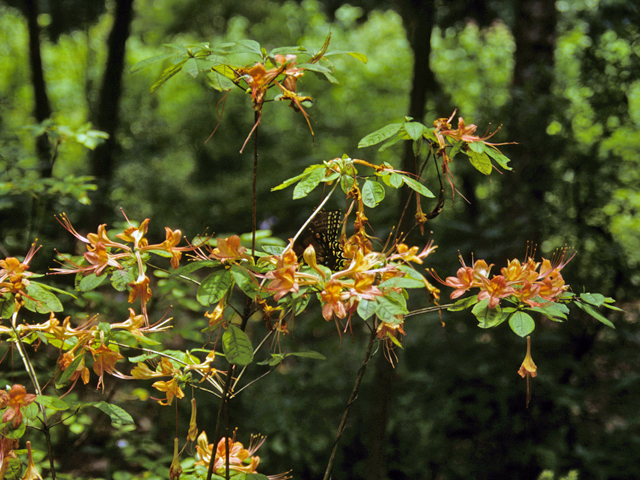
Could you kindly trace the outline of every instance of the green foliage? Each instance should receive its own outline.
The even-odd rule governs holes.
[[[537,213],[544,220],[543,255],[566,242],[580,251],[565,273],[576,294],[554,303],[518,309],[507,301],[493,311],[473,296],[458,301],[449,311],[474,309],[481,327],[507,322],[518,335],[525,337],[535,323],[533,354],[540,369],[530,409],[522,409],[524,393],[510,386],[522,354],[505,328],[477,330],[458,316],[423,317],[408,326],[395,376],[385,461],[392,473],[410,478],[471,478],[508,472],[518,479],[544,468],[563,473],[578,464],[583,478],[635,478],[637,471],[627,452],[637,436],[633,410],[636,378],[629,366],[629,352],[637,350],[633,304],[620,316],[609,295],[633,301],[638,282],[637,173],[638,76],[633,67],[638,21],[609,3],[557,2],[560,22],[553,92],[556,108],[548,124],[535,127],[562,142],[562,148],[550,147],[553,189],[541,193],[546,207]],[[416,178],[399,171],[400,140],[412,140],[417,157],[426,157],[434,129],[423,118],[394,123],[370,136],[369,132],[406,115],[411,79],[411,52],[398,13],[342,5],[331,22],[317,2],[256,3],[140,2],[127,48],[127,65],[137,73],[125,76],[112,192],[103,192],[131,218],[153,217],[155,224],[181,228],[190,238],[210,225],[217,232],[249,231],[250,158],[236,153],[256,120],[246,100],[230,94],[223,108],[219,91],[235,87],[226,62],[238,67],[283,53],[301,53],[297,46],[279,51],[274,45],[320,46],[331,30],[331,46],[367,53],[366,70],[348,55],[329,57],[337,73],[309,64],[300,96],[314,96],[314,105],[302,102],[316,137],[313,142],[301,117],[281,102],[270,105],[259,134],[258,218],[272,229],[256,244],[269,255],[281,255],[288,239],[318,205],[322,187],[338,185],[345,192],[358,185],[376,235],[384,239],[397,214],[396,191],[405,187],[432,199],[429,174]],[[33,138],[46,127],[33,124],[24,16],[5,6],[0,7],[0,49],[2,53],[0,187],[4,256],[21,254],[37,229],[24,227],[36,210],[31,199],[50,199],[47,209],[68,211],[70,218],[91,217],[77,228],[84,235],[103,221],[84,208],[94,187],[88,149],[102,138],[87,124],[94,113],[112,12],[42,44],[48,88],[56,115],[47,134],[57,153],[52,178],[42,178]],[[238,396],[240,435],[259,429],[270,434],[261,454],[266,465],[294,466],[296,478],[318,478],[335,433],[325,420],[339,416],[360,360],[347,340],[339,348],[321,332],[317,293],[304,287],[276,304],[297,317],[306,309],[311,314],[289,326],[293,337],[282,335],[258,348],[245,376],[274,371],[259,388]],[[154,293],[148,305],[150,319],[172,315],[173,333],[153,333],[147,337],[103,327],[94,331],[106,341],[161,350],[161,340],[169,339],[174,369],[203,363],[207,348],[181,357],[176,349],[199,347],[215,330],[202,315],[203,306],[236,304],[221,320],[238,322],[246,298],[257,298],[256,267],[223,266],[218,260],[190,262],[176,270],[154,270],[167,259],[149,252],[155,264],[147,270]],[[137,381],[135,388],[109,379],[106,390],[139,422],[137,434],[109,428],[120,415],[86,407],[64,421],[70,426],[50,430],[61,446],[82,440],[74,466],[63,466],[84,479],[106,474],[89,470],[95,451],[108,453],[116,478],[165,478],[172,454],[159,448],[178,415],[181,431],[190,413],[175,399],[179,409],[150,406],[151,382]],[[463,22],[433,31],[430,64],[443,89],[463,117],[482,125],[505,117],[496,112],[509,101],[515,44],[509,28],[500,21],[487,28]],[[468,150],[447,140],[455,186],[473,202],[469,208],[460,200],[427,225],[440,247],[437,271],[451,271],[456,249],[483,257],[489,249],[504,248],[502,231],[518,227],[501,224],[507,200],[496,195],[496,187],[511,177],[474,177],[475,171],[519,170],[518,153],[531,139],[513,138],[522,144],[509,151],[514,163],[484,142],[470,142]],[[26,301],[23,325],[49,319],[49,309],[64,309],[74,326],[86,322],[89,312],[100,312],[100,322],[127,323],[127,295],[140,272],[133,261],[122,270],[76,277],[74,297],[38,288],[57,276],[31,282]],[[407,266],[403,275],[379,283],[382,289],[408,292],[358,302],[356,312],[361,319],[395,324],[398,315],[423,307],[427,298],[415,294],[424,286],[422,273]],[[364,477],[366,431],[348,430],[338,457],[345,476]],[[39,355],[50,345],[57,350],[66,344],[41,331],[23,338],[39,372],[55,373],[55,356]],[[371,169],[346,158],[317,162],[355,149],[359,138],[382,146]],[[376,416],[361,399],[379,397],[366,377],[350,423],[369,426]],[[89,352],[56,373],[55,385],[69,387],[77,368],[93,366]],[[179,385],[191,385],[210,411],[210,384],[199,384],[182,371]],[[39,416],[38,403],[55,411],[53,400],[38,399],[24,410],[30,420]],[[2,378],[11,383],[22,371],[16,354]],[[2,319],[15,314],[15,296],[4,294]],[[221,60],[205,54],[206,49],[226,43],[231,45]],[[253,312],[247,326],[250,339],[259,329],[260,312]],[[294,186],[295,202],[286,201],[274,186]],[[429,98],[429,119],[449,114]],[[95,381],[84,389],[79,381],[66,403],[80,391],[91,397]],[[34,449],[38,464],[45,465],[43,444]],[[184,471],[204,473],[183,461]],[[54,241],[60,251],[79,251]],[[227,369],[221,354],[214,365]],[[251,244],[250,235],[241,237],[245,248]],[[159,77],[164,83],[148,96]],[[338,163],[347,175],[330,170]],[[82,263],[82,255],[65,258]]]

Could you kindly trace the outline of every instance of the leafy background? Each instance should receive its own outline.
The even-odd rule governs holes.
[[[627,313],[611,317],[617,328],[609,331],[577,312],[563,325],[541,322],[533,335],[533,354],[539,370],[530,407],[525,409],[525,385],[516,372],[524,354],[524,342],[505,329],[480,330],[469,315],[417,316],[407,321],[407,334],[397,367],[391,370],[377,351],[344,437],[334,478],[536,478],[544,468],[562,474],[577,468],[582,479],[639,478],[634,452],[640,449],[637,306],[639,239],[640,15],[636,5],[617,1],[535,2],[547,16],[537,20],[552,30],[540,34],[537,23],[521,24],[526,15],[519,2],[422,2],[427,16],[411,2],[366,1],[357,6],[328,1],[275,2],[135,0],[129,34],[117,34],[126,44],[121,93],[101,102],[105,85],[117,85],[107,66],[111,32],[126,1],[86,2],[37,2],[41,53],[54,135],[65,135],[52,168],[36,138],[41,130],[29,62],[29,2],[0,2],[0,245],[3,255],[23,255],[36,236],[44,246],[32,266],[38,272],[53,265],[54,250],[73,251],[74,245],[52,215],[65,210],[80,231],[94,231],[99,223],[122,224],[121,207],[130,219],[152,218],[152,235],[162,236],[163,225],[181,229],[190,238],[208,228],[217,234],[250,231],[251,152],[237,153],[254,122],[247,97],[230,94],[222,111],[221,95],[204,82],[181,73],[152,95],[148,91],[160,73],[160,66],[128,74],[135,62],[169,51],[162,44],[216,43],[251,38],[268,48],[300,44],[317,50],[330,31],[332,47],[367,54],[366,66],[346,56],[335,58],[336,86],[308,74],[300,85],[317,100],[310,111],[316,136],[313,143],[304,120],[284,104],[266,105],[260,132],[259,221],[281,239],[291,237],[321,197],[292,202],[290,189],[271,193],[269,189],[320,160],[347,155],[400,166],[404,155],[401,144],[382,152],[356,149],[358,141],[367,134],[412,112],[412,99],[422,83],[430,86],[424,101],[425,124],[456,111],[481,132],[503,125],[495,140],[520,142],[503,148],[513,160],[514,173],[482,178],[467,164],[453,164],[458,188],[472,203],[447,198],[444,212],[428,225],[439,248],[431,265],[442,275],[454,274],[458,251],[469,261],[471,254],[503,266],[507,258],[522,257],[529,239],[545,257],[566,243],[579,253],[564,271],[575,292],[596,291],[615,297]],[[354,338],[342,337],[316,313],[295,323],[292,336],[280,339],[283,351],[314,349],[329,358],[323,362],[293,357],[258,385],[245,391],[231,412],[241,439],[258,430],[269,437],[260,452],[266,472],[292,469],[296,478],[319,478],[365,346],[365,334],[355,327]],[[165,478],[173,447],[166,434],[176,430],[176,412],[149,399],[150,386],[112,381],[103,397],[89,385],[71,395],[121,404],[136,420],[136,430],[117,430],[99,412],[83,411],[52,432],[62,470],[73,478]],[[172,304],[175,327],[167,341],[174,349],[202,346],[205,320],[185,286],[164,278],[158,281],[164,295],[151,306],[158,319]],[[94,310],[114,322],[128,317],[125,300],[117,295],[96,294],[64,307],[78,320]],[[101,146],[93,152],[87,125],[105,131],[101,109],[110,102],[119,105],[108,169],[99,170]],[[392,196],[369,215],[377,236],[385,238],[398,216],[400,199]],[[197,391],[201,428],[213,428],[218,403]],[[1,374],[4,381],[28,383],[5,357]],[[178,432],[186,432],[189,412],[187,404],[178,406]],[[38,358],[43,371],[55,364],[54,352]],[[546,51],[521,32],[553,46]],[[257,335],[264,329],[258,318],[249,326]],[[426,40],[430,50],[426,58],[418,40]],[[94,175],[95,190],[86,186],[88,175]],[[414,308],[425,306],[426,299],[415,299]]]

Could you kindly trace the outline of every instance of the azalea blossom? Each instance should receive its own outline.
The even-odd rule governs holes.
[[[23,415],[21,409],[32,403],[36,399],[36,394],[27,394],[24,386],[15,383],[8,392],[5,390],[0,390],[0,409],[6,408],[2,416],[2,422],[5,423],[11,421],[14,429],[18,427],[22,423]]]
[[[229,447],[229,458],[228,469],[233,471],[256,474],[260,460],[259,456],[254,455],[259,448],[264,442],[267,437],[256,435],[252,435],[250,441],[249,448],[245,448],[241,442],[236,441],[236,435],[237,431],[234,430],[233,437],[228,439]],[[197,460],[196,465],[203,465],[208,467],[213,458],[213,472],[217,475],[224,476],[227,468],[227,437],[221,437],[214,452],[214,444],[209,444],[206,432],[203,431],[198,437],[196,448],[196,456]],[[287,480],[293,478],[286,473],[266,476],[271,480]]]
[[[459,297],[471,289],[476,288],[480,290],[477,296],[478,300],[488,299],[488,308],[496,308],[502,299],[509,298],[532,307],[543,306],[547,303],[556,301],[569,287],[565,283],[560,271],[573,257],[575,253],[566,258],[567,249],[563,249],[553,262],[543,258],[543,262],[536,262],[530,257],[523,263],[516,259],[507,261],[507,267],[502,267],[500,275],[489,276],[493,264],[489,265],[481,259],[474,262],[473,268],[466,266],[462,257],[460,260],[463,266],[457,271],[456,277],[449,277],[444,281],[432,270],[428,270],[434,278],[445,285],[454,288],[449,298],[454,299]]]

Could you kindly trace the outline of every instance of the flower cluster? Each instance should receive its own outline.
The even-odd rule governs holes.
[[[500,303],[501,299],[509,298],[517,303],[522,303],[532,307],[538,307],[557,300],[569,287],[564,282],[561,272],[563,268],[573,257],[575,253],[567,259],[565,248],[554,261],[542,258],[542,262],[537,262],[530,256],[523,264],[517,259],[509,260],[507,267],[503,267],[500,274],[489,278],[491,269],[494,265],[488,265],[486,261],[481,259],[475,261],[472,267],[468,267],[460,256],[462,267],[458,269],[456,277],[450,276],[444,282],[431,270],[432,275],[442,283],[455,289],[450,296],[451,300],[457,298],[473,288],[480,289],[476,298],[480,301],[488,298],[488,307],[494,310]]]
[[[149,219],[145,219],[139,227],[131,226],[115,236],[126,243],[118,242],[109,238],[106,231],[106,224],[99,225],[97,233],[91,233],[84,237],[75,230],[67,216],[63,213],[57,219],[67,230],[86,246],[87,251],[83,255],[83,259],[78,262],[69,257],[64,258],[67,267],[52,269],[56,273],[80,273],[84,276],[91,274],[98,276],[102,275],[108,267],[120,270],[131,269],[134,265],[137,269],[136,278],[127,284],[130,289],[128,301],[132,303],[139,297],[141,301],[143,315],[148,323],[146,306],[152,294],[149,277],[145,273],[145,265],[143,259],[143,254],[149,252],[164,256],[170,256],[172,268],[178,268],[182,252],[195,250],[192,246],[178,247],[182,237],[181,231],[165,227],[166,237],[164,241],[158,244],[150,244],[145,236],[148,230]]]
[[[249,448],[245,448],[241,442],[236,441],[236,431],[230,439],[224,437],[220,439],[214,452],[214,445],[208,443],[207,435],[204,431],[198,436],[196,450],[197,465],[203,465],[208,467],[213,458],[213,472],[218,475],[224,476],[227,466],[226,460],[227,454],[226,444],[229,443],[229,458],[228,469],[233,472],[239,472],[247,474],[258,474],[257,469],[261,457],[253,455],[265,441],[265,437],[261,436],[252,435],[250,441]],[[286,480],[292,478],[287,472],[281,474],[266,476],[271,480]]]
[[[36,247],[34,242],[24,259],[21,263],[16,257],[8,257],[0,261],[0,297],[6,298],[7,293],[14,295],[15,303],[15,311],[19,310],[21,303],[20,297],[24,296],[29,297],[26,292],[26,288],[31,282],[27,279],[34,274],[28,271],[29,263],[40,247]]]
[[[414,269],[411,264],[422,264],[424,259],[437,248],[430,241],[423,250],[400,243],[387,253],[373,251],[370,241],[361,239],[363,233],[359,232],[342,243],[348,263],[338,271],[332,271],[317,263],[317,255],[313,245],[309,244],[303,252],[304,265],[293,251],[293,241],[282,254],[263,258],[262,262],[270,263],[273,268],[261,276],[267,281],[264,288],[282,305],[307,293],[315,293],[322,304],[322,316],[326,321],[347,319],[344,331],[349,328],[352,316],[357,313],[365,320],[374,314],[389,328],[379,327],[378,332],[381,339],[386,340],[392,337],[396,344],[398,335],[404,333],[402,326],[405,309],[403,292],[404,288],[427,288],[434,298],[438,298],[439,291]],[[282,308],[281,315],[286,315],[288,309]]]

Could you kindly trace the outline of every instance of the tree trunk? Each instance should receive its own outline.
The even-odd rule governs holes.
[[[433,95],[439,90],[435,76],[430,67],[431,37],[434,24],[435,7],[432,1],[406,0],[401,3],[401,13],[409,41],[414,54],[414,62],[408,115],[418,122],[422,122],[426,112],[426,104],[428,91]],[[406,141],[404,145],[404,152],[402,161],[401,170],[412,173],[416,173],[416,161],[413,151],[412,142]],[[402,234],[408,232],[415,223],[415,208],[412,204],[403,215],[398,231]],[[400,208],[402,212],[412,191],[407,188],[400,188]]]
[[[40,30],[37,23],[38,11],[36,0],[25,0],[26,13],[27,19],[29,42],[29,58],[31,73],[32,84],[34,92],[34,116],[37,122],[40,123],[49,118],[52,113],[47,93],[43,70],[40,46]],[[36,138],[36,149],[41,165],[41,174],[43,178],[47,178],[51,177],[53,168],[51,147],[46,134],[43,134]]]
[[[114,18],[114,23],[108,39],[108,55],[100,93],[98,107],[94,122],[95,129],[104,131],[110,135],[105,142],[95,149],[93,157],[93,174],[96,178],[98,189],[95,199],[95,216],[101,223],[106,222],[114,215],[109,202],[114,166],[114,158],[117,148],[116,133],[119,123],[119,103],[122,92],[122,78],[125,62],[125,45],[130,33],[130,28],[133,12],[133,0],[117,0]]]
[[[505,253],[522,253],[524,242],[529,240],[538,246],[543,239],[543,230],[545,219],[545,194],[551,187],[552,182],[550,166],[558,152],[556,140],[545,132],[553,112],[553,99],[551,92],[554,70],[554,55],[557,19],[554,0],[532,0],[525,2],[516,2],[516,23],[513,30],[516,43],[515,64],[512,91],[512,99],[507,111],[509,139],[519,143],[514,152],[513,172],[502,183],[506,224],[512,226],[506,233],[504,244],[513,250]]]

